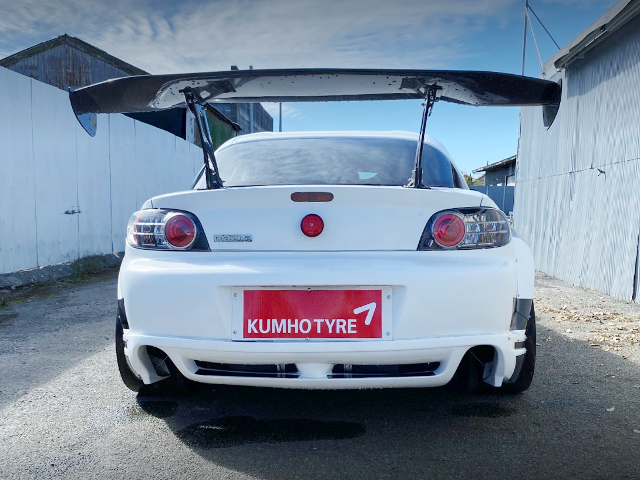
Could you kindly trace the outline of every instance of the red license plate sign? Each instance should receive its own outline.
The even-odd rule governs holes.
[[[243,305],[242,330],[244,339],[290,339],[295,338],[306,339],[380,339],[382,335],[382,290],[298,290],[244,290]]]

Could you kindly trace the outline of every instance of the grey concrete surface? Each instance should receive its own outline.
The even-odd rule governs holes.
[[[521,396],[507,396],[491,391],[470,395],[454,394],[443,389],[321,392],[220,387],[202,388],[186,396],[134,395],[121,384],[115,363],[112,334],[115,311],[115,273],[109,272],[84,283],[51,287],[26,298],[12,299],[0,312],[0,479],[92,478],[161,479],[259,479],[437,478],[525,478],[640,479],[640,366],[633,355],[591,347],[588,341],[565,336],[548,311],[539,313],[538,367],[533,386]],[[628,314],[637,319],[638,305],[630,305]],[[538,277],[538,290],[543,291],[548,279]],[[625,349],[637,353],[637,344],[624,345]],[[554,296],[547,296],[545,308],[550,308]],[[606,298],[615,309],[618,300]]]
[[[70,262],[46,266],[32,269],[3,274],[0,274],[0,293],[18,288],[35,285],[77,276],[86,272],[90,272],[94,273],[98,271],[110,268],[118,267],[122,261],[124,251],[116,254],[97,255],[86,257]]]

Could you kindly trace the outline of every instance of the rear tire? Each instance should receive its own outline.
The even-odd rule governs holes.
[[[536,355],[536,327],[534,306],[532,302],[530,317],[526,329],[526,335],[525,346],[526,350],[520,372],[517,377],[510,382],[502,385],[501,390],[506,393],[513,394],[518,394],[527,390],[531,384],[534,375]]]

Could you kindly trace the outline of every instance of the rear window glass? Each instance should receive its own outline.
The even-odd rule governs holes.
[[[348,185],[380,185],[399,186],[406,185],[412,176],[417,142],[412,140],[365,137],[361,138],[345,137],[328,137],[324,138],[281,138],[238,143],[220,150],[216,154],[221,177],[227,187],[270,185],[301,185],[305,184]],[[445,154],[425,143],[422,158],[424,186],[454,187],[452,166]]]

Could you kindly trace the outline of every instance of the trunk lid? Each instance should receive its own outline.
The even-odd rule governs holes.
[[[188,211],[196,215],[200,221],[212,250],[256,251],[411,251],[416,249],[426,223],[433,214],[444,209],[481,206],[483,194],[469,190],[446,188],[420,189],[399,187],[351,186],[263,186],[259,187],[240,187],[215,190],[196,190],[159,196],[150,200],[153,207]],[[316,237],[308,237],[301,231],[301,221],[308,214],[317,214],[324,220],[324,230]],[[332,201],[320,202],[293,201],[291,195],[297,192],[332,193]]]

